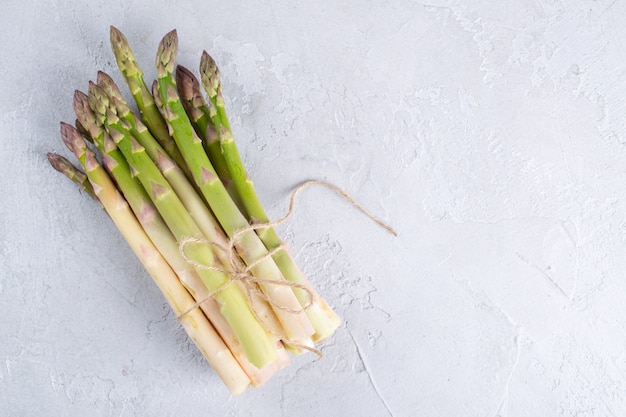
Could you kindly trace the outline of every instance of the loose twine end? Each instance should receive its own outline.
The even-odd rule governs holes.
[[[395,229],[380,219],[358,202],[346,192],[344,190],[333,184],[322,180],[309,180],[299,185],[291,194],[289,209],[286,215],[277,221],[279,224],[287,220],[293,214],[296,196],[305,189],[315,185],[321,185],[334,191],[380,226],[392,234],[397,237],[398,233]]]
[[[177,316],[178,321],[227,288],[235,282],[241,282],[251,303],[251,309],[257,320],[263,323],[257,310],[252,292],[274,307],[290,313],[297,314],[307,311],[314,304],[314,295],[311,289],[304,285],[284,280],[280,281],[256,277],[251,272],[258,264],[273,256],[280,251],[287,248],[284,242],[266,253],[261,257],[245,266],[236,252],[236,244],[240,236],[251,231],[277,226],[283,223],[291,217],[295,209],[295,200],[298,194],[305,189],[315,185],[321,185],[334,191],[380,226],[395,236],[399,236],[396,230],[380,219],[340,188],[328,182],[320,180],[309,180],[298,185],[291,193],[288,211],[284,216],[273,222],[257,223],[252,224],[237,231],[231,236],[226,245],[201,238],[189,237],[182,239],[179,243],[178,249],[181,256],[187,263],[199,269],[216,271],[225,274],[228,278],[222,285],[205,296]],[[303,290],[308,299],[300,309],[294,310],[278,305],[257,288],[256,284],[266,284],[286,286]],[[185,251],[186,247],[195,244],[207,244],[225,253],[229,264],[227,267],[208,265],[190,258]],[[288,340],[270,331],[282,341],[295,347],[310,351],[322,356],[320,350]]]

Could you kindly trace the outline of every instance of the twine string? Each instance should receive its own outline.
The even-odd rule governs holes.
[[[258,296],[270,304],[275,308],[294,314],[298,314],[307,311],[312,305],[314,301],[314,296],[312,291],[305,285],[284,280],[275,280],[255,277],[251,272],[257,265],[287,247],[284,242],[266,253],[261,257],[252,262],[246,266],[239,262],[238,257],[234,250],[235,245],[231,237],[227,246],[202,238],[188,237],[181,240],[179,247],[179,253],[184,260],[191,265],[199,269],[216,271],[225,274],[228,278],[221,286],[210,292],[204,297],[199,300],[186,310],[178,315],[177,319],[180,319],[195,309],[227,288],[235,282],[239,281],[243,283],[248,292],[248,298],[254,303],[250,296],[249,289],[253,288],[253,284],[269,284],[285,286],[293,288],[297,288],[305,292],[307,300],[301,308],[297,309],[291,309],[275,302],[268,297],[262,291],[257,291]],[[185,251],[185,247],[192,244],[207,244],[215,247],[225,252],[230,265],[230,269],[225,268],[220,266],[210,265],[198,262],[187,255]],[[256,316],[256,310],[252,308],[252,309]]]
[[[225,245],[204,238],[186,237],[179,242],[178,250],[182,258],[189,264],[199,269],[221,272],[229,278],[222,285],[194,303],[191,307],[179,314],[177,318],[179,320],[236,282],[241,282],[246,290],[246,294],[251,304],[251,309],[256,318],[263,323],[256,310],[254,298],[250,296],[252,291],[273,307],[294,314],[306,312],[314,303],[314,294],[307,286],[285,280],[275,280],[253,276],[252,270],[260,264],[277,253],[286,249],[286,243],[282,243],[247,265],[243,263],[236,252],[236,245],[241,235],[254,231],[279,226],[292,216],[295,209],[295,201],[298,194],[305,189],[315,185],[321,185],[334,191],[380,226],[395,236],[399,235],[393,228],[381,220],[359,203],[342,189],[328,182],[320,180],[309,180],[298,185],[291,193],[288,211],[284,216],[273,222],[262,222],[251,224],[234,232]],[[278,304],[257,288],[255,284],[268,285],[266,284],[286,286],[299,289],[305,292],[307,300],[300,309],[291,309]],[[207,244],[225,253],[229,264],[227,267],[205,264],[190,258],[184,249],[192,244]],[[269,329],[268,330],[283,341],[296,347],[311,351],[321,356],[321,352],[314,348],[284,339]]]
[[[342,189],[331,183],[321,180],[310,180],[302,183],[295,188],[292,192],[290,198],[289,206],[288,210],[284,216],[273,222],[257,223],[241,229],[236,232],[232,237],[237,237],[241,234],[253,230],[263,229],[273,227],[280,225],[286,221],[292,216],[295,209],[295,201],[298,194],[307,188],[316,185],[321,185],[334,191],[380,226],[395,236],[398,236],[397,231],[376,216]]]

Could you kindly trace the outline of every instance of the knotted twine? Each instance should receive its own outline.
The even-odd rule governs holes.
[[[179,320],[236,282],[242,282],[251,304],[251,309],[256,318],[263,324],[263,320],[259,317],[252,294],[253,292],[273,307],[294,314],[306,312],[314,302],[314,293],[305,285],[284,280],[277,280],[255,277],[251,272],[257,265],[282,250],[286,249],[286,244],[283,242],[254,261],[245,266],[236,252],[236,244],[239,237],[248,232],[277,226],[283,223],[291,217],[295,209],[295,200],[298,194],[305,189],[315,185],[321,185],[334,191],[380,226],[395,236],[399,235],[393,228],[381,220],[342,189],[328,182],[320,180],[309,180],[298,185],[292,192],[287,213],[276,221],[255,223],[238,230],[231,235],[226,245],[200,238],[188,237],[181,240],[178,247],[181,257],[189,264],[200,269],[220,272],[228,276],[228,280],[218,288],[210,292],[204,297],[196,302],[189,308],[177,316]],[[301,308],[295,310],[277,304],[256,288],[255,284],[267,284],[287,286],[293,288],[299,288],[305,292],[307,300]],[[208,244],[225,253],[229,264],[229,268],[201,263],[189,258],[185,252],[185,247],[191,244]],[[276,336],[282,341],[296,347],[311,351],[321,356],[321,352],[314,348],[285,339],[268,328],[268,326],[264,326],[268,331]]]

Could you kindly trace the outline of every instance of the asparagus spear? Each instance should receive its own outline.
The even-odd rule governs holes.
[[[174,312],[178,315],[187,310],[194,305],[194,300],[180,283],[176,275],[152,243],[138,221],[129,208],[127,203],[97,160],[95,154],[89,150],[78,132],[70,130],[67,125],[62,125],[62,136],[65,143],[74,153],[81,163],[89,180],[92,184],[97,198],[116,225],[136,255],[150,274],[166,298]],[[180,318],[182,326],[232,393],[237,395],[246,389],[250,381],[221,339],[201,312],[195,309]]]
[[[203,139],[210,160],[216,172],[222,181],[232,197],[238,196],[237,192],[227,165],[223,157],[218,133],[212,121],[212,117],[216,116],[215,106],[209,101],[208,104],[203,98],[198,80],[189,70],[179,64],[176,68],[176,83],[182,103],[199,137]]]
[[[221,82],[220,79],[220,71],[214,59],[205,51],[203,51],[200,66],[200,70],[202,82],[210,100],[215,107],[215,115],[212,120],[217,120],[220,126],[216,125],[217,128],[224,126],[229,131],[231,130],[227,115],[226,114],[225,103],[223,99]]]
[[[232,236],[237,232],[248,227],[248,222],[238,209],[223,185],[204,151],[202,142],[195,133],[178,95],[172,75],[174,67],[174,59],[177,52],[177,36],[175,30],[166,35],[160,43],[157,55],[158,84],[160,97],[163,104],[162,113],[185,160],[191,171],[195,181],[227,235]],[[314,331],[306,315],[299,311],[301,307],[291,288],[272,284],[268,281],[280,281],[284,280],[274,261],[266,256],[267,250],[254,231],[247,231],[237,236],[237,246],[240,255],[247,264],[255,264],[251,271],[255,276],[264,278],[260,286],[268,297],[280,307],[274,310],[285,330],[290,341],[302,345],[313,346],[311,336]]]
[[[188,237],[206,239],[168,182],[147,154],[145,149],[125,130],[119,127],[118,123],[125,125],[108,105],[105,92],[95,84],[91,84],[89,94],[90,104],[96,115],[98,121],[102,122],[134,173],[139,180],[171,231],[179,242]],[[239,288],[232,285],[223,287],[230,278],[224,273],[216,270],[196,269],[209,291],[222,290],[214,295],[221,306],[221,312],[228,321],[240,342],[250,362],[259,368],[262,368],[276,359],[276,349],[270,342],[268,335],[255,316]],[[217,265],[213,250],[207,245],[196,245],[188,249],[191,258],[205,265]]]
[[[253,182],[246,172],[245,168],[240,156],[230,128],[222,95],[219,67],[210,55],[204,50],[201,60],[200,70],[202,82],[210,101],[216,110],[212,114],[212,122],[219,130],[219,141],[224,162],[234,183],[238,194],[252,223],[269,223],[269,219],[256,193]],[[306,286],[313,295],[314,302],[307,311],[307,315],[315,329],[314,341],[319,341],[331,336],[340,324],[340,319],[320,296],[314,292],[313,288],[299,269],[287,250],[283,249],[272,256],[286,280]],[[257,233],[268,250],[272,250],[282,246],[282,241],[273,227],[257,229]],[[294,288],[294,292],[302,305],[308,302],[308,294],[298,288]],[[196,104],[200,101],[196,97],[199,92],[194,92],[192,104]],[[195,88],[195,83],[187,81],[188,88]],[[183,73],[186,78],[193,77],[192,73]],[[197,108],[196,113],[201,112],[203,108]]]

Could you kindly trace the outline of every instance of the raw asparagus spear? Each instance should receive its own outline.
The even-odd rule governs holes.
[[[218,133],[212,121],[212,116],[215,117],[215,106],[210,102],[207,103],[203,98],[198,80],[189,70],[179,64],[176,68],[176,85],[183,105],[199,137],[203,139],[210,160],[216,172],[231,195],[238,196],[230,173],[223,157]]]

